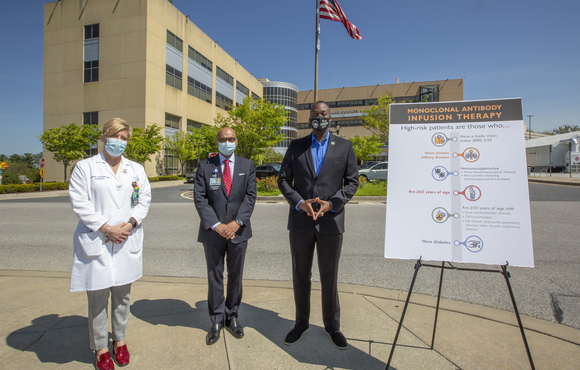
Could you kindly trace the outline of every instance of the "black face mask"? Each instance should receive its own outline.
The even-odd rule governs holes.
[[[324,116],[320,115],[318,117],[312,118],[309,119],[310,123],[311,126],[314,131],[320,132],[324,132],[329,126],[330,119]]]

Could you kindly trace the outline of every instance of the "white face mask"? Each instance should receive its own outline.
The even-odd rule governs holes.
[[[117,138],[111,138],[107,137],[107,142],[105,146],[105,148],[108,154],[114,157],[117,157],[122,155],[126,148],[127,144],[127,142]]]
[[[218,149],[222,155],[226,156],[230,156],[235,150],[236,148],[236,144],[234,141],[233,143],[229,142],[224,142],[226,143],[218,143]]]

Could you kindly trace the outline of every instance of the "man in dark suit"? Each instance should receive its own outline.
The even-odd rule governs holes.
[[[250,219],[256,200],[256,185],[255,168],[253,162],[247,159],[235,156],[234,151],[237,144],[236,132],[230,128],[223,128],[218,133],[216,141],[220,154],[199,163],[194,186],[194,202],[200,218],[198,241],[203,243],[208,271],[208,308],[212,325],[206,337],[206,344],[211,345],[218,341],[223,324],[238,340],[244,336],[243,328],[238,321],[238,311],[242,297],[242,280],[244,261],[248,240],[252,235]],[[223,274],[225,257],[228,271],[227,298],[224,297]]]
[[[313,130],[311,135],[292,141],[284,157],[278,181],[279,188],[290,205],[288,224],[292,262],[294,295],[296,310],[296,318],[295,325],[285,338],[285,344],[291,345],[298,341],[302,335],[309,327],[311,283],[311,273],[314,251],[316,246],[321,283],[322,305],[324,328],[339,349],[347,349],[347,340],[340,331],[340,307],[337,286],[338,268],[344,229],[345,205],[358,190],[358,170],[352,143],[329,132],[331,119],[328,105],[323,102],[317,102],[312,106],[310,114],[310,124]]]

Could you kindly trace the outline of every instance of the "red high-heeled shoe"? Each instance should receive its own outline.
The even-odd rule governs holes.
[[[109,352],[105,352],[105,353],[96,356],[96,362],[96,366],[98,370],[114,370],[114,364]],[[95,354],[96,355],[96,351]]]
[[[115,349],[116,342],[114,340],[113,342],[113,348],[115,356],[115,361],[118,366],[122,367],[128,365],[130,361],[130,355],[126,344],[118,347]]]

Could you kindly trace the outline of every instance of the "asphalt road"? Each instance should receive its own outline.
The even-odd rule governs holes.
[[[512,285],[520,313],[580,328],[580,260],[578,236],[578,211],[580,204],[580,187],[530,184],[533,235],[534,239],[535,268],[508,267],[512,275]],[[0,269],[55,271],[70,271],[72,258],[72,236],[78,220],[72,211],[67,196],[35,199],[0,200]],[[192,191],[192,184],[153,189],[153,204],[145,221],[144,275],[206,277],[206,272],[203,248],[196,240],[199,219],[187,192]],[[385,259],[383,255],[384,243],[385,203],[365,201],[348,203],[346,213],[346,229],[340,267],[339,282],[381,287],[407,291],[412,278],[414,261]],[[254,235],[249,244],[246,260],[244,279],[291,280],[291,264],[286,226],[288,207],[282,200],[257,204],[252,219]],[[444,297],[507,310],[512,309],[505,281],[501,275],[475,272],[446,271],[442,293]],[[421,268],[414,291],[435,296],[439,278],[438,269]],[[313,268],[313,280],[319,280],[317,268]],[[456,264],[462,266],[483,267],[480,265]],[[493,270],[497,266],[482,266]]]

